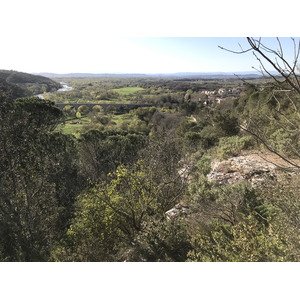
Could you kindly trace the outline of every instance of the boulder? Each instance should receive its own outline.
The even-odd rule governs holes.
[[[173,208],[169,210],[165,213],[167,217],[167,219],[171,219],[176,218],[183,215],[187,215],[188,213],[188,206],[183,205],[180,203],[178,204],[176,204]]]

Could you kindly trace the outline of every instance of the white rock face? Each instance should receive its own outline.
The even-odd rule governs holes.
[[[227,160],[219,162],[217,161],[212,163],[212,170],[207,176],[208,181],[216,181],[220,184],[232,184],[241,181],[250,182],[248,183],[256,184],[262,181],[265,175],[272,177],[276,177],[275,171],[276,167],[273,163],[265,161],[265,160],[258,156],[252,155],[240,155],[242,156],[233,157]]]

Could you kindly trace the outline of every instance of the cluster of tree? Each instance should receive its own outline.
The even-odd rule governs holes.
[[[75,162],[77,153],[73,151],[75,141],[70,137],[53,131],[61,120],[62,113],[52,102],[40,101],[36,98],[25,98],[13,102],[6,94],[1,94],[0,115],[1,136],[0,149],[0,210],[1,244],[0,248],[1,260],[16,261],[46,261],[49,257],[51,246],[67,226],[71,215],[71,207],[79,191],[80,183],[80,177],[77,171]]]
[[[299,259],[299,249],[297,238],[299,233],[298,216],[298,191],[296,178],[283,189],[280,183],[266,181],[264,187],[254,188],[245,184],[222,186],[207,181],[206,176],[210,169],[210,157],[219,150],[224,148],[229,140],[235,138],[241,150],[250,147],[244,140],[235,111],[201,111],[201,121],[196,122],[182,113],[163,112],[153,108],[139,108],[134,114],[149,127],[149,133],[131,133],[125,130],[113,131],[93,129],[81,134],[79,138],[55,130],[64,118],[63,112],[57,108],[53,102],[36,98],[25,98],[12,101],[7,95],[1,94],[1,130],[0,157],[1,161],[0,228],[1,232],[0,255],[3,261],[251,261],[290,261]],[[169,220],[164,213],[180,202],[190,206],[189,214]],[[235,105],[238,111],[243,99]],[[250,102],[246,100],[244,107],[245,111]],[[188,181],[187,175],[194,174]],[[294,209],[291,216],[291,205]]]
[[[30,96],[30,92],[26,88],[18,86],[18,85],[7,83],[6,79],[0,78],[0,89],[1,91],[6,93],[10,93],[14,99],[21,97],[23,97]]]
[[[1,129],[0,158],[0,229],[1,233],[0,256],[3,261],[93,260],[119,260],[123,249],[130,249],[133,242],[144,227],[144,222],[151,218],[162,218],[165,211],[171,208],[184,188],[177,171],[180,154],[174,141],[165,137],[166,141],[162,145],[160,139],[153,137],[150,144],[148,134],[131,133],[126,131],[90,130],[82,134],[78,140],[72,135],[65,135],[56,129],[64,119],[64,114],[53,102],[33,97],[21,98],[14,101],[6,94],[2,93],[0,105]],[[140,109],[138,113],[139,118],[148,123],[155,111]],[[94,203],[101,195],[105,197],[98,204]],[[81,217],[88,212],[90,220]],[[93,243],[85,249],[84,243]],[[97,215],[90,215],[91,210]],[[94,224],[90,223],[96,217]]]
[[[45,77],[21,72],[4,70],[0,70],[0,86],[2,91],[10,91],[14,99],[21,97],[32,96],[37,94],[41,94],[45,92],[53,92],[60,88],[60,84],[57,82]]]
[[[141,78],[129,77],[119,77],[113,78],[100,77],[96,78],[65,78],[63,79],[68,85],[72,86],[72,90],[62,93],[54,93],[49,95],[45,95],[46,98],[60,103],[65,102],[73,102],[82,103],[93,102],[95,103],[103,101],[108,102],[108,101],[122,103],[120,102],[149,103],[162,105],[177,105],[183,102],[187,91],[194,94],[194,98],[199,98],[200,92],[204,90],[216,90],[222,87],[234,87],[242,84],[235,79],[217,80],[206,80],[194,78],[193,81],[188,80],[178,81],[176,77],[172,78],[140,77]],[[139,90],[127,93],[119,93],[117,89],[130,88],[139,88]]]

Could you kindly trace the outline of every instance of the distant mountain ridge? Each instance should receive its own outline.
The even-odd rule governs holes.
[[[45,92],[51,92],[55,91],[61,87],[60,83],[56,82],[49,78],[40,75],[36,75],[12,70],[0,70],[0,91],[6,92],[10,92],[13,98],[31,96]]]
[[[54,78],[73,77],[108,77],[127,76],[150,76],[146,74],[134,73],[68,73],[64,74],[54,73],[43,72],[41,73],[31,73],[38,76],[42,76],[50,78]]]
[[[261,77],[261,75],[256,72],[250,71],[246,72],[187,72],[165,73],[65,73],[67,74],[49,73],[45,72],[41,73],[33,73],[33,74],[51,78],[77,77],[153,77],[157,76],[164,77],[199,77],[220,78],[229,77],[233,78],[237,75],[244,78],[247,77]]]

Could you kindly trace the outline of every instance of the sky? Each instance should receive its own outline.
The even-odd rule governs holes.
[[[216,2],[204,5],[194,1],[186,0],[183,7],[172,2],[155,0],[146,3],[130,0],[126,1],[62,0],[45,1],[29,0],[25,1],[17,0],[11,0],[1,4],[1,11],[0,26],[1,30],[0,69],[6,69],[27,72],[82,73],[163,73],[186,72],[236,72],[253,71],[252,67],[258,67],[258,63],[252,54],[237,55],[220,49],[218,45],[233,50],[239,50],[239,43],[246,50],[247,44],[245,37],[249,33],[262,33],[262,36],[273,36],[271,32],[256,29],[254,22],[245,15],[241,16],[235,12],[224,13],[233,0],[217,5],[220,9],[216,11]],[[291,44],[288,38],[281,40],[290,48]],[[244,28],[235,25],[241,23],[252,25]],[[248,7],[249,14],[256,12],[255,8]],[[280,34],[282,29],[278,31],[275,26],[275,32]],[[263,40],[269,43],[271,39],[265,38]]]

